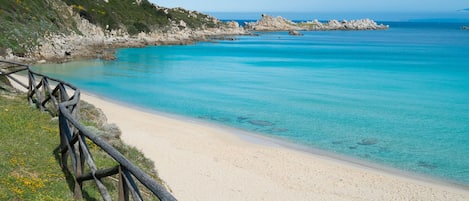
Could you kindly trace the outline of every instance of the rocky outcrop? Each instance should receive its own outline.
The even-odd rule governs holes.
[[[298,31],[294,30],[290,30],[288,33],[289,35],[300,36],[305,35],[303,34]]]
[[[390,28],[388,27],[390,26],[381,24],[379,25],[374,21],[370,19],[361,19],[357,20],[353,20],[349,21],[345,20],[340,21],[336,20],[331,20],[326,23],[322,23],[317,20],[315,20],[307,22],[299,23],[299,27],[303,27],[307,30],[384,30]]]
[[[116,26],[105,25],[96,22],[104,20],[84,15],[80,12],[85,10],[77,5],[70,5],[60,4],[59,8],[53,8],[60,12],[60,15],[68,20],[66,24],[72,24],[58,31],[48,31],[36,34],[38,36],[33,47],[28,47],[25,53],[20,54],[11,49],[13,47],[0,47],[0,59],[22,62],[22,63],[51,62],[65,62],[73,59],[86,58],[100,58],[108,60],[116,59],[110,50],[123,47],[141,47],[149,45],[182,44],[192,43],[196,41],[202,41],[209,40],[215,36],[227,36],[248,34],[248,32],[236,22],[232,22],[224,23],[213,17],[194,11],[190,11],[179,8],[172,9],[154,6],[156,13],[152,18],[164,21],[159,24],[152,24],[146,21],[141,21],[148,23],[120,24]],[[18,41],[27,41],[30,39],[18,39]],[[148,1],[136,1],[136,3],[146,2],[148,5]],[[57,16],[55,21],[62,21]],[[116,17],[115,22],[123,22],[119,21]],[[129,34],[136,31],[136,33]]]
[[[109,31],[93,24],[77,15],[78,16],[74,16],[79,33],[73,32],[69,34],[51,34],[40,39],[38,47],[26,57],[19,57],[12,54],[10,50],[6,51],[5,56],[0,55],[0,59],[4,59],[23,62],[32,63],[40,61],[43,62],[63,62],[79,58],[101,58],[105,60],[112,60],[116,59],[112,50],[116,48],[127,47],[141,47],[150,45],[187,44],[199,41],[205,41],[214,38],[236,35],[244,35],[249,33],[236,22],[228,22],[216,28],[189,28],[184,21],[172,22],[170,26],[165,29],[157,30],[148,33],[142,32],[136,35],[132,36],[122,29]]]
[[[260,31],[298,31],[302,30],[306,31],[319,30],[381,30],[390,28],[388,25],[379,25],[371,19],[363,19],[347,21],[347,20],[340,21],[336,20],[331,20],[326,23],[322,23],[317,20],[310,21],[298,23],[296,23],[281,17],[275,17],[263,14],[261,19],[255,22],[245,23],[245,27],[247,30]]]
[[[245,23],[245,27],[247,30],[260,31],[278,31],[283,30],[281,31],[292,30],[300,30],[297,24],[280,16],[274,17],[269,15],[263,14],[262,13],[262,18],[256,22]]]
[[[141,33],[135,36],[130,36],[124,33],[118,34],[114,34],[103,31],[95,35],[81,35],[75,34],[67,35],[61,34],[48,36],[41,40],[38,50],[31,54],[37,60],[45,60],[53,62],[62,61],[79,58],[102,58],[106,60],[111,60],[116,59],[109,49],[125,47],[141,47],[151,45],[187,44],[195,42],[208,40],[213,36],[219,36],[238,35],[249,34],[245,30],[239,27],[224,27],[222,28],[211,28],[194,30],[189,28],[181,29],[177,28],[166,32],[159,32]],[[87,33],[85,30],[81,33]]]

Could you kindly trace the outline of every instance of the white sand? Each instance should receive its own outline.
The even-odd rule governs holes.
[[[371,200],[469,200],[469,189],[465,190],[439,184],[406,178],[400,175],[395,175],[382,171],[325,157],[302,152],[281,147],[250,142],[240,139],[235,130],[224,129],[183,119],[143,112],[103,100],[99,98],[83,94],[81,98],[102,109],[108,118],[110,122],[116,123],[123,131],[122,139],[127,143],[137,147],[143,151],[145,155],[153,160],[162,179],[166,181],[177,198],[181,200],[254,200]]]
[[[108,118],[110,123],[115,123],[121,128],[123,141],[142,150],[145,155],[153,160],[161,178],[166,181],[178,199],[190,201],[195,200],[205,201],[216,200],[250,200],[254,201],[263,200],[332,200],[336,201],[343,200],[420,200],[424,201],[433,200],[469,200],[469,188],[458,187],[415,179],[372,168],[322,156],[277,146],[273,146],[269,143],[256,143],[244,140],[235,134],[236,130],[225,129],[189,120],[145,112],[127,107],[82,93],[82,99],[89,102],[102,109]]]

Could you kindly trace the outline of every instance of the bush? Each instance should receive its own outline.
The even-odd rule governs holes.
[[[76,26],[73,21],[70,15],[66,9],[56,9],[59,7],[65,8],[66,5],[60,1],[56,1],[18,0],[3,0],[0,4],[1,9],[0,16],[0,47],[12,49],[13,53],[18,56],[24,56],[33,48],[38,45],[38,39],[47,33],[52,33],[57,32],[66,33],[74,29],[73,26]]]

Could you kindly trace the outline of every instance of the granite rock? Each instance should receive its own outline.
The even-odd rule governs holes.
[[[247,30],[258,31],[297,31],[304,30],[302,31],[323,30],[382,30],[390,28],[388,25],[379,25],[374,21],[370,19],[365,19],[353,20],[349,21],[345,20],[340,21],[336,20],[331,20],[325,23],[321,23],[316,18],[315,20],[297,23],[279,16],[275,17],[263,14],[261,19],[255,22],[244,23]]]

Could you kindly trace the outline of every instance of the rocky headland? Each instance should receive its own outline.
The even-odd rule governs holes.
[[[263,14],[261,19],[255,22],[245,23],[245,29],[252,31],[309,31],[332,30],[384,30],[389,28],[389,25],[378,24],[374,21],[370,19],[366,19],[352,20],[349,21],[345,20],[340,21],[336,20],[331,20],[325,23],[320,23],[317,19],[315,20],[297,23],[279,16],[275,17],[268,15]]]
[[[91,0],[52,0],[46,1],[24,0],[7,2],[0,7],[0,59],[28,63],[49,63],[64,62],[79,59],[100,58],[108,60],[116,59],[114,55],[114,48],[131,47],[142,47],[152,45],[162,45],[187,44],[200,41],[227,39],[234,39],[230,36],[251,34],[251,31],[288,31],[292,35],[303,35],[298,31],[329,30],[375,30],[388,29],[387,25],[379,25],[371,19],[344,21],[331,20],[326,23],[322,23],[317,20],[306,22],[296,23],[282,17],[275,17],[263,14],[257,22],[245,23],[244,27],[235,22],[224,22],[205,14],[180,8],[166,8],[155,5],[146,0],[99,1]]]
[[[85,58],[93,58],[114,59],[114,49],[124,47],[141,47],[151,45],[187,44],[197,41],[210,40],[215,37],[219,39],[227,36],[242,35],[250,33],[235,22],[223,22],[213,17],[195,11],[191,11],[180,8],[166,8],[157,6],[145,0],[98,1],[92,0],[54,0],[46,1],[25,0],[21,1],[13,1],[0,6],[0,59],[28,63],[53,63]]]
[[[174,24],[165,31],[160,31],[156,30],[148,33],[142,32],[135,35],[131,35],[124,30],[115,30],[109,31],[101,28],[90,23],[84,19],[77,19],[78,23],[78,29],[82,34],[73,33],[68,35],[62,34],[56,34],[45,37],[40,40],[40,46],[29,55],[33,60],[37,60],[39,63],[46,62],[61,62],[79,58],[99,58],[107,60],[117,59],[114,56],[114,49],[126,47],[142,47],[152,45],[180,45],[189,44],[198,41],[206,41],[211,39],[212,37],[221,36],[244,35],[249,33],[236,23],[226,23],[219,27],[213,28],[196,29],[183,26],[183,20],[178,24]]]

